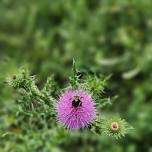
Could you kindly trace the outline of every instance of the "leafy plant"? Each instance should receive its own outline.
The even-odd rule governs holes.
[[[27,123],[33,123],[33,126],[38,129],[39,127],[43,127],[47,128],[51,127],[53,129],[59,125],[56,121],[56,114],[55,107],[54,107],[58,99],[56,99],[54,95],[56,95],[59,91],[54,89],[55,87],[55,83],[52,76],[48,78],[46,83],[42,89],[41,90],[37,87],[36,83],[36,79],[35,76],[30,76],[29,72],[25,70],[21,70],[18,74],[14,75],[7,79],[8,84],[14,88],[17,92],[19,95],[16,100],[17,100],[17,104],[19,105],[19,108],[17,112],[17,117],[22,115],[22,121],[20,121],[21,124],[25,122],[21,122],[28,117]],[[90,130],[100,135],[104,134],[115,138],[118,139],[125,135],[129,132],[132,127],[123,119],[122,119],[117,116],[102,116],[99,111],[105,107],[103,106],[101,108],[100,104],[102,105],[107,105],[104,103],[109,103],[109,99],[105,98],[102,98],[102,95],[100,94],[105,86],[106,82],[106,80],[98,77],[94,75],[90,77],[89,75],[85,76],[83,80],[79,78],[79,75],[77,75],[77,71],[74,59],[73,61],[72,75],[70,78],[70,84],[66,87],[76,90],[81,88],[82,89],[92,94],[92,97],[96,103],[97,112],[97,116],[93,122],[90,122],[89,126]],[[50,121],[47,120],[48,117],[51,121],[51,126],[49,125]],[[37,126],[34,126],[34,122],[35,124]],[[113,123],[115,124],[113,127]],[[43,122],[42,124],[40,123]]]

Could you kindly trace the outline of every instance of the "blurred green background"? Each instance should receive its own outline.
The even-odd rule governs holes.
[[[65,0],[0,0],[0,124],[1,134],[5,130],[10,130],[18,135],[5,135],[0,138],[0,152],[57,152],[61,151],[72,152],[103,152],[152,152],[152,60],[152,0]],[[36,74],[38,79],[38,85],[41,87],[46,80],[47,76],[53,73],[58,84],[61,87],[65,86],[71,71],[72,58],[76,59],[78,67],[83,71],[87,70],[102,74],[106,76],[112,74],[108,87],[114,94],[119,96],[115,104],[109,109],[105,109],[111,112],[120,113],[125,119],[131,123],[135,130],[125,138],[120,141],[112,140],[104,137],[100,137],[87,132],[83,134],[79,133],[67,136],[63,141],[53,142],[51,130],[35,131],[34,129],[32,135],[27,134],[14,127],[14,122],[18,119],[15,114],[17,106],[13,99],[14,93],[11,89],[7,88],[4,83],[4,79],[10,74],[15,72],[20,66],[25,66],[30,69],[32,74]]]

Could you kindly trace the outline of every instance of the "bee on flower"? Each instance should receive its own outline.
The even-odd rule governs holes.
[[[70,90],[67,90],[60,95],[56,105],[57,118],[60,123],[64,126],[69,129],[78,129],[87,127],[95,117],[96,115],[96,111],[95,104],[92,98],[91,94],[85,91],[80,89],[76,90],[68,89]]]

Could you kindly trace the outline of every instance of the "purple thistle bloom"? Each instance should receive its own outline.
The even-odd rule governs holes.
[[[70,129],[77,129],[87,127],[89,124],[94,118],[96,114],[95,104],[90,94],[85,91],[81,90],[67,90],[60,96],[56,106],[57,114],[57,115],[59,122],[67,128]]]

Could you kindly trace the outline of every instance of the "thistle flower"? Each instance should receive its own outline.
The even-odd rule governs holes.
[[[125,120],[120,118],[116,116],[110,116],[105,118],[104,118],[100,120],[101,125],[100,126],[101,132],[106,135],[111,136],[117,139],[118,139],[124,136],[128,133],[130,129],[133,129]]]
[[[57,116],[60,123],[64,126],[69,129],[77,129],[87,127],[91,121],[95,118],[96,112],[95,105],[93,100],[91,96],[88,92],[81,90],[66,90],[59,98],[59,99],[56,106]]]

